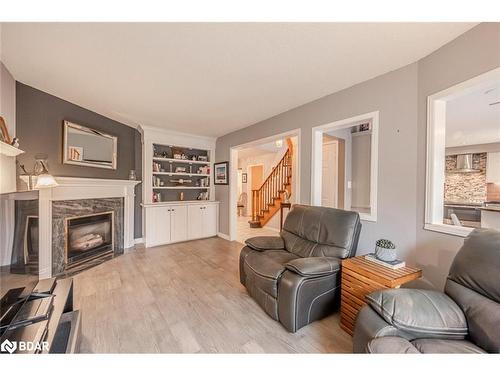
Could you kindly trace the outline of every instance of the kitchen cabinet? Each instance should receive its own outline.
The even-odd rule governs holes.
[[[147,204],[143,205],[145,211],[144,242],[146,247],[150,247],[196,239],[211,237],[217,235],[218,225],[218,202],[210,201],[204,203],[196,202],[191,202],[171,204]]]
[[[500,184],[500,152],[494,152],[492,153],[488,153],[487,155],[486,178],[486,182],[489,183],[495,183]]]

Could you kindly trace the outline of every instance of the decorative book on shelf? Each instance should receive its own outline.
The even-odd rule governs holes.
[[[372,262],[385,267],[392,269],[397,269],[402,268],[406,266],[405,262],[400,260],[389,261],[385,261],[381,260],[376,257],[375,253],[371,253],[364,256],[365,259]]]

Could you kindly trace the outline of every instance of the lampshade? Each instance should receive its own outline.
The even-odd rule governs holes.
[[[35,189],[46,188],[48,188],[58,186],[58,184],[52,175],[48,174],[49,173],[45,173],[37,176],[37,180],[36,182]]]

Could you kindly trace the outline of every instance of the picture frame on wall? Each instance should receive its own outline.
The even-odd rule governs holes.
[[[247,183],[247,173],[242,173],[242,183]]]
[[[224,161],[226,162],[214,163],[214,184],[217,185],[228,185],[229,183],[229,161]]]

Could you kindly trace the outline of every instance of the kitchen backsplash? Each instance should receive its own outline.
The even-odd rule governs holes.
[[[456,162],[457,156],[455,155],[446,156],[445,198],[445,202],[478,203],[483,203],[486,199],[487,195],[486,180],[486,167],[487,153],[473,154],[473,168],[480,170],[480,172],[462,173],[452,172],[456,167]]]

